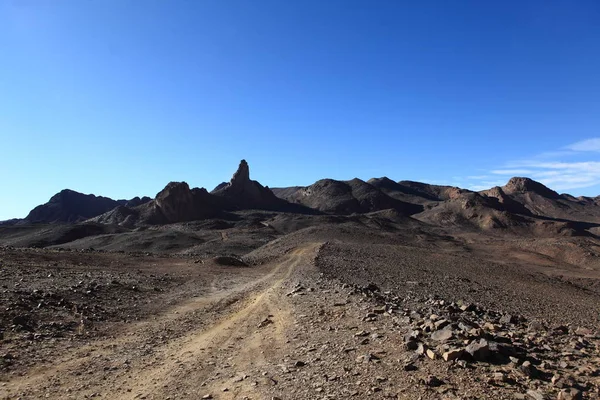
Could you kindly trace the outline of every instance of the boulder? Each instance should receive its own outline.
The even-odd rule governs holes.
[[[436,331],[431,334],[431,338],[436,341],[441,342],[446,342],[452,338],[454,334],[454,331],[451,326],[446,326],[445,328]]]
[[[557,399],[558,400],[582,400],[582,393],[580,390],[573,388],[569,388],[567,389],[562,389],[559,393]]]
[[[488,341],[484,339],[480,339],[479,341],[473,341],[464,349],[474,360],[479,361],[487,361],[491,354]]]

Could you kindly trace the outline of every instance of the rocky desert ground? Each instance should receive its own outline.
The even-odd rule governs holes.
[[[35,211],[33,220],[11,221],[0,226],[0,399],[347,399],[600,399],[600,243],[594,233],[597,226],[595,199],[573,199],[544,190],[520,178],[497,190],[480,193],[401,181],[320,181],[308,188],[268,189],[251,180],[244,162],[232,180],[209,192],[172,183],[154,198],[114,204],[103,197],[99,216],[69,205],[72,195],[79,206],[93,200],[66,191]]]

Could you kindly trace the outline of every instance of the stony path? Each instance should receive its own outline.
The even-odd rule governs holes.
[[[314,252],[315,245],[295,250],[275,265],[270,273],[256,281],[217,291],[208,296],[191,299],[152,318],[132,325],[116,336],[74,348],[72,352],[58,355],[51,366],[32,370],[27,375],[0,385],[0,398],[77,398],[86,397],[129,398],[164,398],[178,396],[196,398],[227,387],[231,388],[222,398],[236,398],[243,393],[252,393],[252,386],[234,376],[229,377],[223,372],[235,365],[250,374],[259,360],[264,359],[282,345],[282,330],[290,324],[290,313],[280,288],[299,264],[311,262],[308,253]]]
[[[418,307],[406,308],[402,299],[371,286],[358,287],[323,276],[313,262],[322,245],[310,244],[293,249],[272,263],[263,277],[228,287],[216,288],[207,296],[191,298],[148,319],[132,324],[112,337],[73,347],[59,355],[46,367],[31,370],[25,375],[0,384],[0,398],[40,398],[175,399],[311,399],[375,398],[418,399],[501,399],[565,400],[598,398],[600,368],[599,341],[595,332],[576,331],[575,327],[559,328],[528,325],[515,316],[508,316],[471,305],[459,305],[440,299],[427,299]],[[514,356],[497,359],[509,347],[515,350]],[[500,350],[494,348],[494,340],[502,340]]]

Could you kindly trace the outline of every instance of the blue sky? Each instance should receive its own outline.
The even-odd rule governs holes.
[[[58,1],[0,0],[0,219],[25,216],[29,210],[64,188],[119,198],[155,194],[171,180],[211,189],[231,176],[242,157],[249,161],[252,177],[269,186],[307,185],[323,177],[342,179],[388,176],[479,189],[505,183],[513,175],[528,175],[559,191],[582,195],[600,195],[600,4],[596,1],[364,1],[342,0],[321,1],[153,0]]]

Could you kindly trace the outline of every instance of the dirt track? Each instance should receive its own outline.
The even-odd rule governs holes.
[[[565,379],[572,375],[579,386],[589,390],[584,399],[598,399],[600,364],[600,336],[555,335],[551,327],[542,333],[515,326],[511,331],[497,322],[482,335],[493,340],[504,334],[532,352],[515,362],[495,364],[469,361],[466,365],[441,360],[442,350],[429,343],[436,354],[432,359],[406,346],[405,335],[433,318],[476,318],[470,311],[445,314],[446,306],[437,308],[431,300],[409,309],[409,303],[390,292],[377,292],[387,300],[365,292],[365,287],[346,283],[361,276],[351,265],[325,273],[318,266],[332,256],[325,246],[317,241],[293,248],[281,243],[281,253],[269,263],[252,267],[217,267],[207,263],[165,258],[135,259],[121,255],[93,256],[99,263],[95,268],[105,270],[100,264],[116,261],[149,268],[137,274],[152,277],[172,265],[170,276],[177,284],[164,293],[141,289],[132,297],[123,297],[127,303],[126,315],[139,316],[128,322],[106,321],[97,337],[74,334],[59,339],[29,340],[27,335],[6,340],[16,360],[33,357],[33,363],[15,363],[0,379],[0,399],[74,398],[139,399],[289,399],[326,398],[467,399],[513,399],[532,390],[547,394],[545,398],[554,399],[561,388],[551,383],[547,372],[535,380],[520,371],[520,364],[529,359],[541,369],[557,373]],[[98,290],[98,296],[88,301],[109,306],[105,300],[112,294]],[[64,253],[43,253],[43,257],[76,257],[71,261],[78,265],[80,256]],[[136,303],[144,300],[146,295],[156,297],[136,315]],[[499,315],[484,311],[478,315],[496,321]],[[20,344],[41,349],[38,353],[19,349]],[[65,279],[65,271],[55,270],[55,280]],[[398,270],[398,275],[409,279],[408,270]],[[37,275],[45,277],[48,271],[41,268]],[[495,378],[499,373],[506,379],[500,383]],[[35,254],[28,252],[25,259],[35,259]],[[360,256],[353,259],[359,267]],[[114,269],[127,270],[122,264]],[[129,292],[119,291],[119,297]]]
[[[206,296],[191,299],[165,310],[151,319],[132,324],[112,337],[75,348],[58,357],[47,367],[32,370],[26,376],[14,379],[0,387],[0,397],[43,397],[58,398],[102,395],[106,398],[139,398],[196,397],[219,392],[219,398],[238,398],[255,393],[255,388],[244,376],[260,369],[260,365],[275,357],[282,347],[284,339],[282,332],[293,323],[282,285],[300,265],[310,263],[315,245],[296,249],[273,266],[271,272],[257,280],[217,290]],[[181,324],[182,320],[193,321],[193,326]],[[232,374],[233,370],[238,371],[238,375]]]

